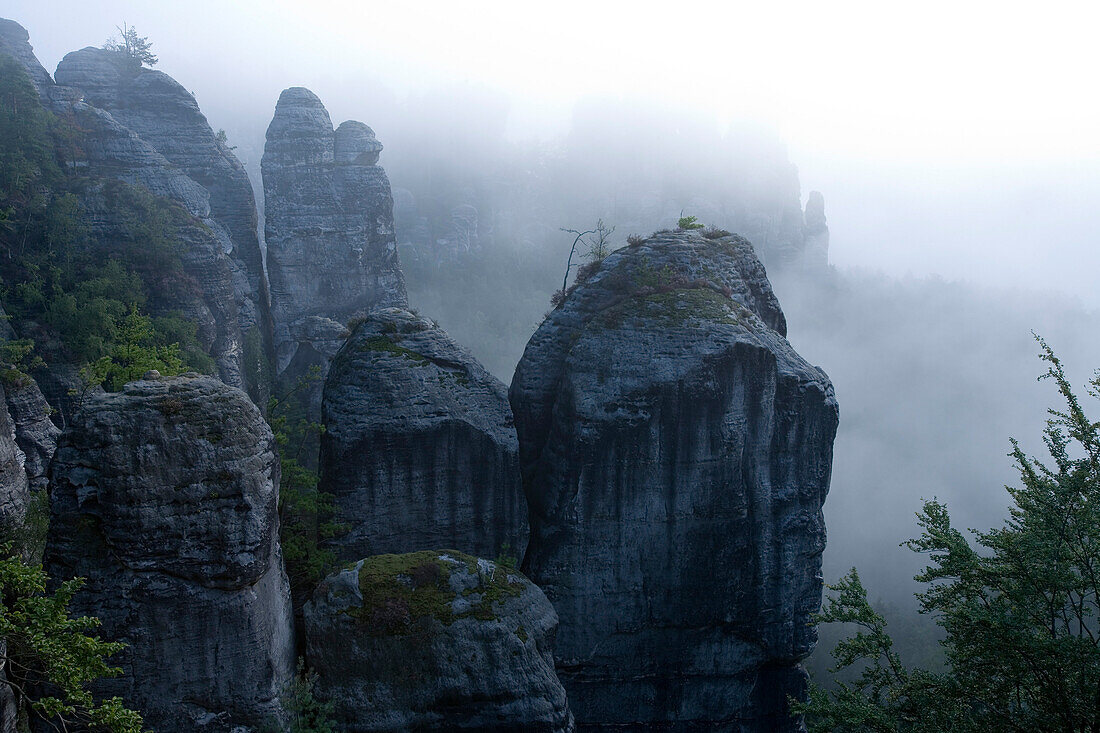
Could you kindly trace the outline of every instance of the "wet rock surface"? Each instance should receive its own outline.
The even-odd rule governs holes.
[[[164,731],[258,729],[282,715],[278,698],[292,677],[294,652],[290,597],[278,542],[278,463],[270,430],[246,394],[211,378],[193,375],[131,382],[120,393],[94,395],[61,437],[50,475],[51,529],[46,552],[46,570],[55,582],[78,575],[88,579],[71,603],[75,613],[99,616],[102,637],[129,645],[113,660],[125,675],[96,683],[96,693],[121,696],[142,713],[149,727]]]
[[[668,232],[612,254],[538,328],[518,366],[510,392],[520,442],[523,479],[531,513],[531,541],[522,569],[547,592],[561,618],[556,660],[579,726],[593,729],[656,725],[672,730],[721,729],[764,731],[796,729],[786,710],[786,695],[803,695],[805,675],[797,664],[811,651],[816,637],[809,620],[821,599],[820,566],[825,534],[821,508],[828,488],[838,411],[830,382],[821,370],[808,364],[787,344],[783,314],[749,242],[734,235],[711,239],[689,232]]]
[[[318,695],[334,704],[339,728],[351,732],[410,730],[569,731],[573,728],[564,690],[554,673],[552,646],[558,617],[542,592],[517,571],[450,550],[371,557],[358,561],[324,580],[305,609],[308,663],[319,673]]]
[[[518,557],[526,546],[526,505],[520,484],[516,433],[505,387],[433,322],[400,308],[377,310],[357,325],[350,339],[334,360],[325,385],[322,415],[325,429],[321,442],[321,488],[335,496],[337,518],[349,531],[332,542],[342,560],[352,560],[374,554],[404,552],[431,547],[452,547],[474,555],[495,557],[503,550]]]

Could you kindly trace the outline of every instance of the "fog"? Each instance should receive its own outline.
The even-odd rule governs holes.
[[[921,497],[946,499],[961,526],[985,527],[1003,517],[1013,476],[1008,438],[1041,453],[1040,429],[1057,392],[1043,381],[1032,330],[1050,340],[1079,386],[1100,363],[1095,275],[1100,264],[1100,102],[1094,93],[1095,21],[1073,5],[1043,9],[1042,17],[932,2],[910,10],[818,3],[733,5],[717,14],[704,3],[623,10],[584,2],[534,6],[516,3],[233,3],[7,2],[3,14],[26,26],[40,60],[51,71],[66,52],[102,42],[124,21],[150,37],[163,69],[193,91],[215,130],[222,127],[257,180],[264,132],[282,88],[306,85],[321,97],[336,122],[353,117],[372,126],[386,147],[381,159],[393,182],[401,253],[414,306],[439,321],[505,382],[561,280],[570,241],[558,227],[588,228],[599,217],[616,226],[615,241],[675,223],[680,211],[745,235],[758,246],[786,312],[793,346],[832,376],[842,410],[827,521],[826,581],[858,564],[874,597],[905,608],[921,561],[897,545],[913,535]],[[790,220],[812,189],[823,192],[830,231],[829,268],[784,267],[773,254],[802,222]],[[475,230],[465,228],[456,206],[477,210]]]

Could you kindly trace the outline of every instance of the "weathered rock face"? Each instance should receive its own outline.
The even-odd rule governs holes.
[[[8,533],[22,525],[26,515],[30,497],[28,477],[25,469],[26,457],[16,440],[16,426],[6,406],[0,401],[0,537],[7,537]],[[0,394],[7,395],[4,386],[0,384]]]
[[[669,233],[613,254],[538,328],[518,366],[510,392],[521,448],[521,467],[531,515],[531,539],[523,570],[547,592],[562,621],[556,652],[558,668],[580,727],[660,725],[670,729],[793,730],[784,697],[804,693],[804,675],[797,663],[811,651],[816,637],[808,618],[821,599],[820,556],[826,542],[821,508],[828,488],[838,411],[829,379],[798,356],[785,339],[785,318],[749,242],[735,235],[709,241],[696,233]]]
[[[96,693],[120,696],[144,714],[147,725],[162,731],[256,729],[281,717],[278,697],[292,677],[294,657],[290,597],[278,542],[278,466],[271,431],[246,395],[209,377],[186,376],[129,383],[121,393],[94,395],[61,437],[50,474],[51,530],[46,549],[46,570],[55,581],[83,575],[88,581],[73,599],[74,613],[99,616],[103,638],[129,644],[115,660],[125,675],[97,683]]]
[[[169,75],[151,69],[120,66],[114,53],[91,47],[67,54],[56,70],[56,83],[80,89],[86,102],[103,110],[142,139],[204,190],[208,212],[196,207],[203,214],[233,266],[235,296],[241,331],[246,341],[242,358],[249,361],[242,376],[256,382],[252,361],[269,356],[271,330],[266,278],[263,269],[257,231],[256,203],[246,170],[224,141],[217,138],[193,96]],[[267,385],[247,384],[255,400],[264,397]]]
[[[69,55],[58,68],[62,78],[86,86],[89,91],[54,83],[35,58],[24,29],[10,21],[0,22],[0,50],[20,62],[33,80],[45,106],[77,136],[66,153],[65,165],[90,181],[80,202],[94,236],[107,241],[117,234],[102,214],[114,193],[110,180],[136,185],[179,206],[191,220],[174,232],[183,246],[179,255],[188,283],[167,292],[152,291],[150,307],[157,312],[178,312],[197,325],[199,341],[215,360],[219,376],[228,384],[247,388],[259,400],[265,393],[267,346],[270,342],[257,237],[248,231],[256,215],[240,164],[217,142],[190,95],[166,75],[146,70],[118,68],[107,51],[89,48]],[[88,101],[95,98],[152,137],[153,144],[107,111]]]
[[[342,324],[377,307],[406,305],[405,285],[398,264],[393,221],[393,199],[385,171],[376,164],[382,147],[368,126],[349,120],[334,131],[328,114],[320,100],[306,88],[294,87],[282,92],[269,128],[262,164],[264,186],[267,255],[275,333],[276,371],[283,374],[301,347],[312,344],[310,319],[323,318]]]
[[[410,730],[571,731],[573,727],[565,692],[554,673],[553,646],[558,617],[542,592],[518,572],[455,551],[445,550],[370,557],[324,580],[305,610],[308,662],[319,674],[318,695],[333,702],[340,729],[352,732]]]
[[[526,506],[520,483],[516,433],[504,385],[486,371],[469,352],[453,342],[437,325],[406,310],[389,308],[376,311],[359,324],[333,362],[325,385],[322,413],[326,429],[321,442],[321,487],[336,496],[337,520],[351,529],[333,542],[341,558],[347,561],[374,554],[410,551],[427,547],[453,547],[475,555],[496,557],[506,545],[517,556],[526,547]]]
[[[13,423],[15,440],[25,457],[25,470],[32,491],[45,490],[47,483],[47,468],[55,452],[57,439],[60,433],[50,416],[53,412],[35,381],[28,378],[5,385],[4,391],[8,413]]]

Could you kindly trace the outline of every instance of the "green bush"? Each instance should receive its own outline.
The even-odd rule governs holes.
[[[1042,359],[1050,365],[1045,376],[1056,383],[1065,407],[1052,412],[1042,439],[1053,461],[1051,466],[1025,454],[1015,439],[1011,443],[1021,486],[1008,489],[1012,502],[1004,525],[986,532],[971,530],[975,544],[953,525],[946,506],[936,501],[926,501],[918,519],[923,534],[905,545],[929,557],[929,565],[915,578],[927,588],[917,595],[923,613],[931,614],[944,632],[945,671],[906,668],[886,631],[885,619],[869,605],[866,592],[855,569],[837,583],[817,622],[854,624],[858,632],[835,647],[836,671],[858,671],[855,681],[837,681],[832,690],[813,687],[808,704],[795,704],[794,711],[806,714],[809,731],[904,731],[916,733],[1007,731],[1086,731],[1100,729],[1100,636],[1096,629],[1100,600],[1100,424],[1089,419],[1053,351],[1040,339]],[[1100,374],[1089,382],[1088,394],[1100,398]]]
[[[120,325],[115,341],[109,345],[108,354],[89,364],[81,370],[81,376],[89,385],[101,385],[108,391],[118,391],[126,383],[142,377],[147,371],[156,370],[165,377],[180,374],[184,367],[178,343],[162,346],[157,346],[151,320],[138,312],[135,304]]]
[[[693,216],[681,216],[678,221],[677,228],[680,230],[695,230],[704,228],[705,225],[697,221],[697,217]]]
[[[29,566],[10,548],[0,548],[0,638],[6,642],[0,649],[0,667],[8,674],[5,683],[15,696],[17,705],[35,717],[66,731],[74,726],[113,733],[141,733],[142,716],[125,707],[121,698],[115,697],[97,701],[87,687],[98,678],[120,676],[122,669],[108,665],[107,659],[122,650],[125,644],[100,641],[92,632],[100,623],[93,617],[70,618],[69,603],[83,581],[79,578],[66,581],[52,594],[46,594],[46,575],[38,568]],[[48,692],[43,692],[42,682],[48,683]]]

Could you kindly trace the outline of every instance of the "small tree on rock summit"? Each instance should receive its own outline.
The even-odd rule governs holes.
[[[103,49],[113,51],[139,69],[142,65],[153,66],[158,62],[158,58],[151,52],[151,44],[146,37],[139,36],[134,27],[124,24],[116,27],[120,34],[111,38],[104,44]]]

